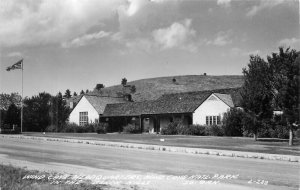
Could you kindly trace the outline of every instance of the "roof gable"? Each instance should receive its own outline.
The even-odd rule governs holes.
[[[234,102],[233,104],[232,98],[230,94],[212,93],[216,96],[222,101],[230,107],[234,107]]]
[[[103,114],[105,108],[107,104],[119,103],[123,103],[126,102],[123,98],[115,97],[103,96],[87,95],[82,96],[85,97],[89,103],[93,106],[98,113],[99,114]]]

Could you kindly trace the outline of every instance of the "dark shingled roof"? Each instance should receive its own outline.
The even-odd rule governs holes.
[[[103,113],[105,108],[107,104],[123,103],[128,102],[123,99],[124,98],[116,97],[103,96],[89,95],[84,95],[84,96],[96,110],[99,113],[97,114],[101,114]]]
[[[140,102],[135,102],[119,104],[107,104],[102,117],[127,116],[134,116],[155,114],[178,113],[191,113],[195,111],[212,93],[217,93],[215,95],[231,107],[235,106],[239,106],[239,101],[240,97],[239,92],[239,88],[235,88],[233,89],[224,89],[208,91],[201,91],[181,93],[171,94],[166,94],[155,100]]]

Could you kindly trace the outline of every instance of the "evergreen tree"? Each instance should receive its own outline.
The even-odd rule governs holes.
[[[126,78],[122,78],[121,84],[124,86],[128,85],[127,84],[127,79]]]
[[[103,88],[106,87],[102,84],[97,84],[95,88],[95,89],[99,91]]]
[[[63,97],[66,98],[71,98],[72,97],[71,92],[69,89],[67,89]]]

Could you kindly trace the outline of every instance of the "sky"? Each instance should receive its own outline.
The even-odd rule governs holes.
[[[209,75],[242,75],[242,69],[246,67],[251,54],[265,58],[273,52],[278,52],[278,46],[290,47],[300,51],[299,10],[299,0],[293,0],[150,0],[0,0],[0,93],[22,92],[22,74],[21,70],[6,71],[6,68],[23,58],[23,72],[24,96],[32,96],[45,91],[54,95],[69,89],[78,93],[82,90],[93,90],[97,83],[101,83],[107,86],[118,85],[124,77],[129,81],[155,77],[181,75],[201,75],[205,72]]]

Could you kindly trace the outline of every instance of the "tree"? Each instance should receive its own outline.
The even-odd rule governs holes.
[[[95,89],[99,91],[103,88],[105,88],[105,86],[104,85],[100,83],[101,84],[97,84],[95,88]]]
[[[74,91],[73,96],[77,96],[77,93],[75,92]]]
[[[38,96],[32,96],[32,98],[26,98],[24,101],[24,106],[23,110],[24,114],[24,126],[27,131],[36,131],[38,132],[45,131],[46,127],[50,125],[51,123],[50,110],[51,104],[51,100],[52,96],[49,94],[45,92],[41,93],[40,92]]]
[[[240,109],[235,108],[231,108],[229,111],[224,114],[223,119],[223,124],[224,134],[227,136],[243,136],[243,125],[244,111]]]
[[[275,103],[283,112],[282,118],[287,127],[289,131],[289,145],[293,145],[293,130],[299,129],[299,81],[300,79],[299,74],[300,56],[300,52],[296,52],[296,50],[288,48],[285,50],[281,46],[279,49],[279,53],[272,53],[272,55],[267,57],[268,61],[271,65],[273,76],[273,83],[275,98]]]
[[[134,85],[133,84],[130,88],[130,91],[133,95],[136,91],[136,86]]]
[[[86,94],[90,92],[89,91],[87,88],[86,93]]]
[[[8,110],[8,109],[11,104],[15,104],[17,107],[21,107],[21,103],[22,97],[17,93],[5,94],[7,93],[1,93],[0,96],[0,109],[4,110]]]
[[[176,83],[176,79],[174,77],[172,80],[173,83]]]
[[[67,89],[63,97],[66,98],[71,98],[72,96],[71,95],[71,91],[68,89]]]
[[[81,89],[80,95],[84,95],[86,93],[82,90]]]
[[[124,86],[128,85],[127,84],[127,79],[126,78],[122,78],[121,84]]]
[[[254,134],[254,139],[256,140],[259,129],[263,127],[263,123],[271,119],[273,113],[272,102],[273,97],[272,88],[272,75],[270,65],[257,55],[256,56],[250,55],[250,63],[248,64],[248,68],[243,68],[244,80],[244,84],[241,91],[241,98],[242,96],[241,104],[245,111],[248,116],[248,119],[254,120],[250,123],[255,123],[255,125],[246,125],[246,130]]]
[[[67,106],[66,102],[63,98],[61,93],[58,93],[57,95],[51,98],[51,106],[49,112],[50,112],[51,124],[52,125],[56,126],[56,132],[61,131],[61,130],[66,123],[67,120],[71,111],[69,107]]]
[[[20,117],[20,108],[18,108],[15,104],[11,104],[8,109],[6,113],[6,115],[4,123],[10,125],[12,127],[14,125],[18,125],[20,127],[21,122]]]

